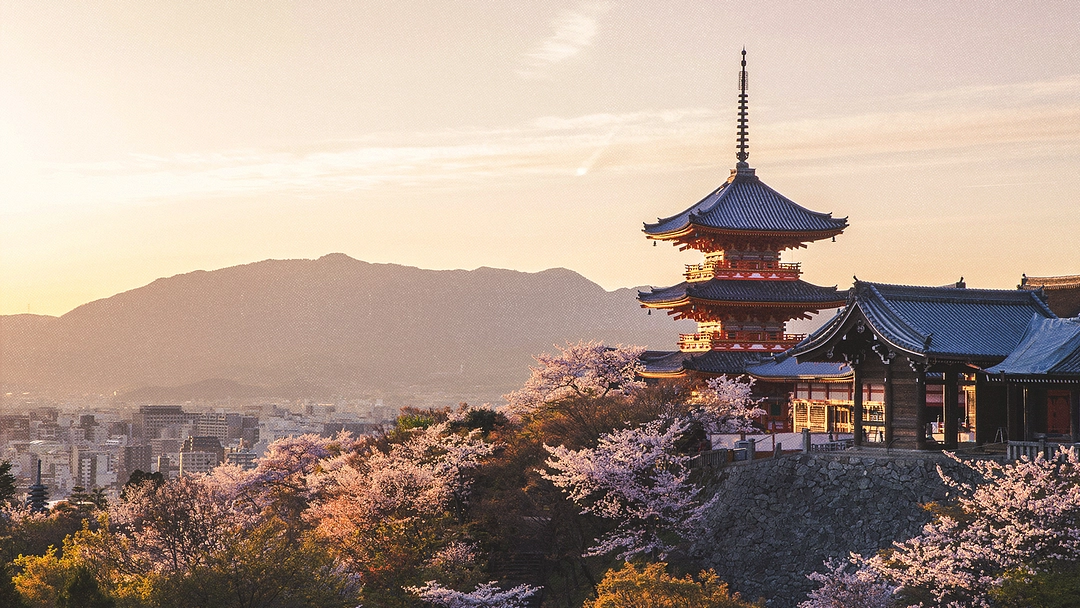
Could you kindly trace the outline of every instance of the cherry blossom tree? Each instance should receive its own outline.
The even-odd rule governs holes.
[[[408,440],[390,446],[384,451],[370,447],[367,451],[330,459],[323,471],[312,478],[317,497],[304,515],[318,535],[332,546],[344,565],[366,585],[370,593],[400,593],[402,581],[422,570],[441,549],[447,549],[443,566],[463,553],[449,548],[454,540],[452,507],[466,502],[471,481],[469,473],[494,452],[496,446],[481,439],[479,431],[460,434],[448,432],[449,422],[444,422],[425,428],[413,429]],[[395,605],[396,598],[379,596],[379,605]]]
[[[1080,464],[1076,449],[1062,451],[1051,458],[1022,459],[1006,465],[992,460],[961,461],[981,478],[980,483],[968,484],[956,481],[939,469],[939,473],[947,485],[958,493],[953,509],[940,509],[934,521],[926,525],[920,535],[896,545],[890,555],[875,559],[874,566],[909,591],[924,590],[935,603],[963,602],[973,606],[990,606],[989,592],[1001,584],[1008,573],[1016,571],[1031,574],[1051,568],[1057,563],[1080,561]]]
[[[808,599],[799,604],[799,608],[847,608],[855,606],[862,608],[888,608],[894,605],[894,594],[897,587],[885,581],[881,574],[866,565],[866,561],[859,554],[852,554],[849,562],[839,561],[826,561],[827,573],[814,572],[808,575],[809,579],[823,586],[808,593]]]
[[[406,590],[415,595],[425,602],[446,608],[524,608],[527,604],[528,599],[541,588],[525,584],[519,585],[505,590],[497,586],[494,581],[478,585],[473,591],[469,592],[458,591],[445,587],[434,581],[428,581],[425,585],[418,587],[407,587]]]
[[[531,368],[532,374],[522,389],[505,396],[511,412],[518,415],[525,415],[551,404],[568,399],[589,398],[602,398],[612,394],[626,395],[644,385],[636,374],[643,369],[639,360],[645,348],[633,346],[618,346],[611,348],[598,341],[581,341],[575,344],[567,343],[566,347],[558,347],[560,352],[554,355],[546,353],[534,357],[539,365]]]
[[[624,560],[647,555],[665,558],[675,546],[668,534],[679,536],[692,532],[706,507],[696,498],[701,491],[689,481],[688,456],[676,453],[675,442],[690,427],[686,419],[659,419],[633,429],[616,430],[600,437],[597,447],[574,450],[561,446],[545,446],[551,457],[545,462],[553,472],[543,471],[541,475],[566,493],[583,511],[616,522],[616,529],[602,536],[587,552],[586,556],[601,555],[618,550],[617,559]]]
[[[754,421],[766,412],[757,406],[761,400],[752,398],[751,393],[754,381],[741,376],[733,378],[724,375],[707,380],[705,386],[694,392],[690,405],[700,408],[697,415],[705,427],[706,432],[717,433],[756,433],[762,431],[754,426]]]
[[[1006,464],[991,460],[959,461],[974,473],[978,483],[961,483],[938,469],[940,476],[957,496],[947,505],[930,505],[937,515],[916,537],[894,544],[893,549],[864,561],[852,561],[859,570],[853,575],[859,580],[883,580],[898,587],[895,594],[906,605],[984,607],[995,605],[994,596],[1006,581],[1013,585],[1080,564],[1080,460],[1075,449],[1062,451],[1051,458],[1024,459]],[[835,572],[814,578],[825,585],[824,589],[843,587],[840,573]],[[832,604],[808,604],[814,608]]]

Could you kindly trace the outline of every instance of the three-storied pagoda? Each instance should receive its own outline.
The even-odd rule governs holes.
[[[638,293],[642,308],[665,310],[677,319],[688,318],[697,322],[696,333],[680,335],[677,352],[649,351],[643,356],[644,376],[653,378],[701,375],[744,374],[770,354],[782,353],[805,337],[786,333],[786,322],[795,319],[806,319],[820,310],[842,306],[848,294],[833,287],[816,286],[802,280],[800,264],[781,262],[781,252],[841,234],[847,226],[847,219],[808,210],[764,184],[747,162],[749,156],[746,58],[743,50],[740,77],[736,164],[727,181],[693,206],[675,215],[644,226],[646,237],[655,241],[668,241],[682,249],[696,249],[704,254],[704,262],[685,266],[685,281],[673,286]],[[810,364],[804,370],[787,369],[771,380],[788,380],[849,375],[848,369]]]

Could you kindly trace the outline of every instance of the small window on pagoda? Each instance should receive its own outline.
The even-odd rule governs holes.
[[[944,403],[944,385],[936,384],[928,384],[926,387],[926,406],[942,407]]]
[[[823,401],[828,399],[828,392],[827,385],[820,383],[813,383],[811,386],[811,399]]]

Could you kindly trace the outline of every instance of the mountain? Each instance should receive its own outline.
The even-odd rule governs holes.
[[[62,316],[18,315],[0,316],[0,381],[6,390],[78,393],[128,393],[152,401],[171,394],[160,387],[188,387],[178,393],[250,397],[304,391],[355,396],[377,393],[444,395],[449,399],[492,399],[519,386],[527,377],[532,355],[569,341],[586,339],[672,349],[678,332],[692,331],[686,323],[674,323],[665,315],[648,316],[636,305],[634,288],[609,292],[573,271],[560,268],[531,273],[489,268],[436,271],[391,264],[373,264],[332,253],[316,260],[269,260],[212,271],[198,271],[156,280],[149,285],[81,306]]]

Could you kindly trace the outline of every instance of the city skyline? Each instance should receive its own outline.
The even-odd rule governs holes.
[[[439,269],[489,266],[531,271],[566,266],[609,289],[678,283],[678,265],[700,261],[669,246],[650,247],[641,223],[682,211],[721,184],[734,164],[738,61],[745,46],[750,76],[750,160],[764,182],[805,207],[849,218],[849,228],[833,242],[787,253],[784,260],[805,262],[807,281],[846,288],[852,277],[894,283],[945,284],[963,277],[971,286],[1009,288],[1027,275],[1079,274],[1075,248],[1080,151],[1080,6],[1067,2],[940,5],[920,2],[888,7],[872,3],[718,2],[367,3],[184,5],[125,3],[32,5],[1,0],[0,16],[0,314],[62,314],[81,304],[145,285],[159,277],[277,258],[315,258],[337,251],[358,259]]]

